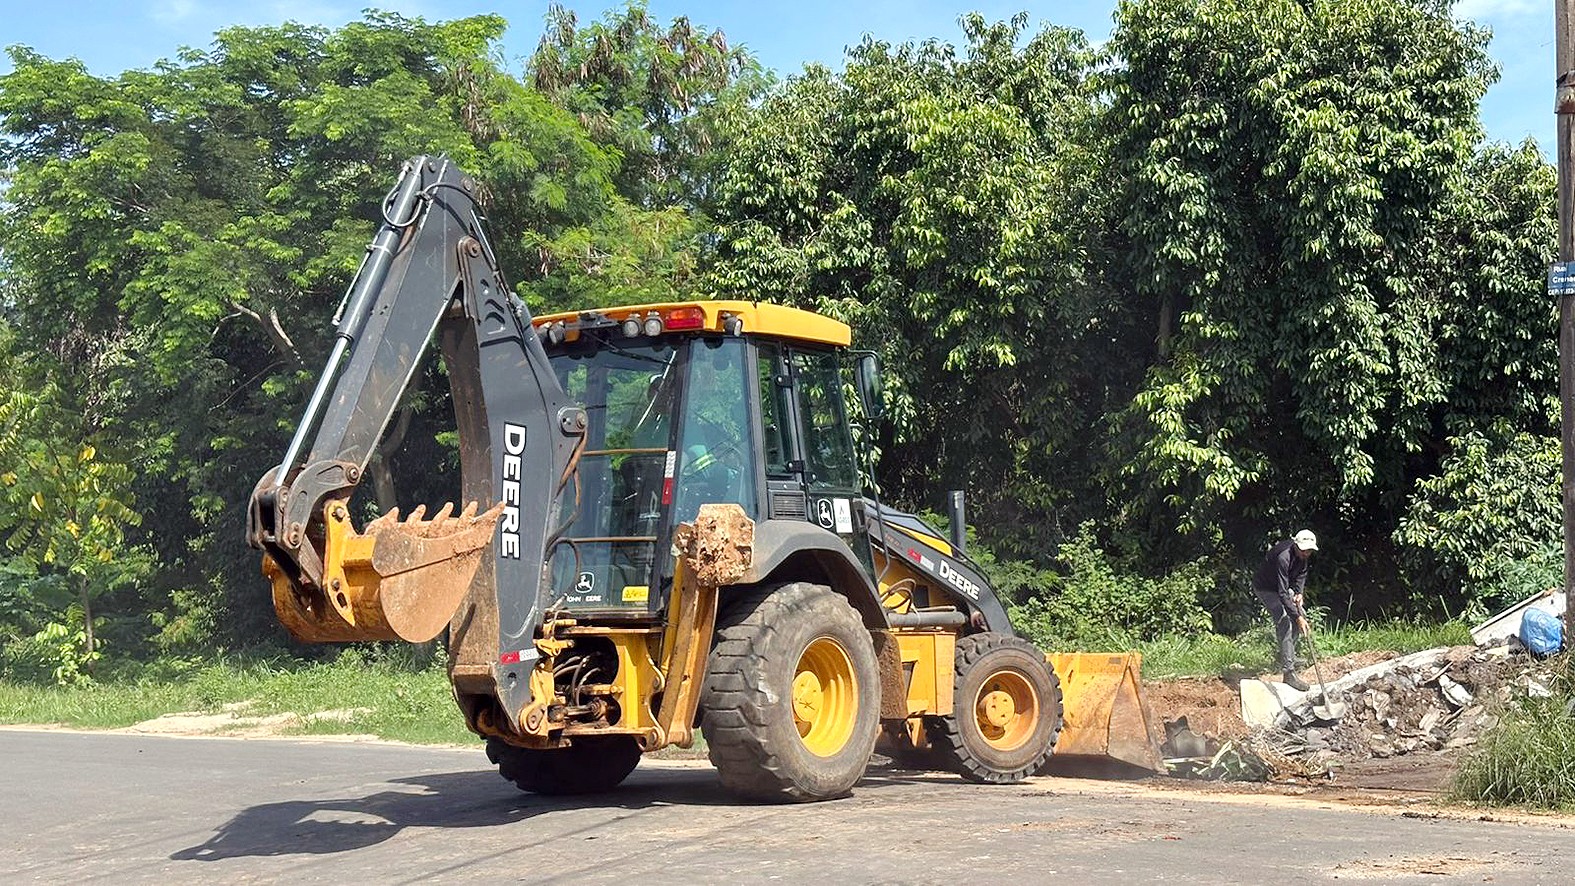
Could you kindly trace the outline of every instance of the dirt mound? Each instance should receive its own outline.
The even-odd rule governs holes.
[[[1251,731],[1243,720],[1239,691],[1236,684],[1223,678],[1178,678],[1169,680],[1144,682],[1144,694],[1152,712],[1160,723],[1174,722],[1184,718],[1193,731],[1203,736],[1220,739],[1243,738]]]
[[[1185,718],[1190,728],[1198,734],[1221,740],[1239,739],[1248,735],[1252,730],[1243,720],[1239,684],[1241,676],[1260,676],[1243,673],[1219,678],[1189,677],[1144,682],[1144,694],[1158,723],[1173,722]],[[1381,651],[1362,651],[1323,661],[1324,676],[1331,681],[1358,670],[1396,657],[1397,653]],[[1305,677],[1310,681],[1315,679],[1310,668]]]
[[[1534,685],[1546,689],[1545,665],[1526,655],[1496,654],[1471,647],[1457,647],[1444,652],[1434,660],[1398,666],[1389,671],[1369,676],[1347,689],[1330,693],[1346,702],[1346,715],[1333,725],[1314,722],[1296,724],[1308,750],[1330,764],[1368,758],[1385,758],[1418,752],[1455,750],[1474,744],[1485,731],[1498,723],[1498,711],[1519,691],[1524,695]]]
[[[1399,657],[1397,653],[1387,651],[1365,650],[1321,661],[1321,665],[1326,679],[1333,680],[1362,668]],[[1317,678],[1315,669],[1309,666],[1298,675],[1308,682],[1315,682]]]

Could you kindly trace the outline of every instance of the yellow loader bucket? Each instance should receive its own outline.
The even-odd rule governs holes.
[[[503,509],[502,503],[478,516],[474,502],[456,517],[448,504],[431,520],[424,519],[424,507],[418,507],[401,523],[397,509],[369,523],[364,534],[353,530],[344,500],[333,500],[324,505],[323,588],[300,588],[265,553],[262,572],[271,579],[276,615],[295,637],[307,643],[382,640],[425,642],[440,633],[465,597]]]
[[[1140,652],[1123,653],[1054,653],[1047,656],[1061,683],[1064,724],[1051,761],[1072,763],[1113,761],[1156,772],[1165,771],[1160,748],[1159,732],[1142,693]]]

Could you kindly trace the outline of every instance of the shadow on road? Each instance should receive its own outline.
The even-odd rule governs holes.
[[[348,852],[381,843],[408,827],[459,828],[506,825],[551,812],[592,807],[636,810],[665,805],[736,805],[740,802],[723,792],[711,770],[637,770],[623,786],[609,793],[571,797],[549,797],[519,792],[490,770],[434,774],[391,780],[389,784],[411,785],[422,790],[380,790],[365,796],[262,804],[240,812],[204,843],[171,854],[171,860],[215,861],[229,858]]]

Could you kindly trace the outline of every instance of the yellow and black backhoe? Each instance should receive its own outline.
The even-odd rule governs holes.
[[[763,302],[705,301],[598,309],[533,318],[505,283],[483,229],[475,183],[442,157],[409,160],[383,207],[383,221],[338,312],[336,342],[285,457],[256,484],[249,511],[247,541],[261,550],[278,618],[302,641],[429,640],[446,631],[455,701],[503,775],[527,791],[554,794],[606,791],[623,780],[648,750],[692,744],[697,726],[725,786],[747,797],[811,801],[846,794],[863,775],[878,740],[898,760],[929,760],[981,783],[1016,782],[1046,767],[1063,727],[1063,684],[1043,653],[1014,633],[1005,610],[961,542],[866,496],[842,381],[849,369],[867,414],[877,409],[878,370],[871,355],[849,359],[850,328],[824,316]],[[453,392],[465,507],[460,512],[385,514],[356,530],[350,497],[432,339],[439,340]],[[1065,720],[1078,752],[1158,766],[1131,656],[1080,658],[1066,685],[1077,688]],[[1134,711],[1139,722],[1111,734],[1111,722]]]

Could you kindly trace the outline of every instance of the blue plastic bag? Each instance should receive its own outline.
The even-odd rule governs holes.
[[[1520,641],[1535,655],[1540,657],[1550,655],[1559,651],[1562,646],[1562,620],[1541,609],[1531,608],[1523,614],[1519,632]]]

